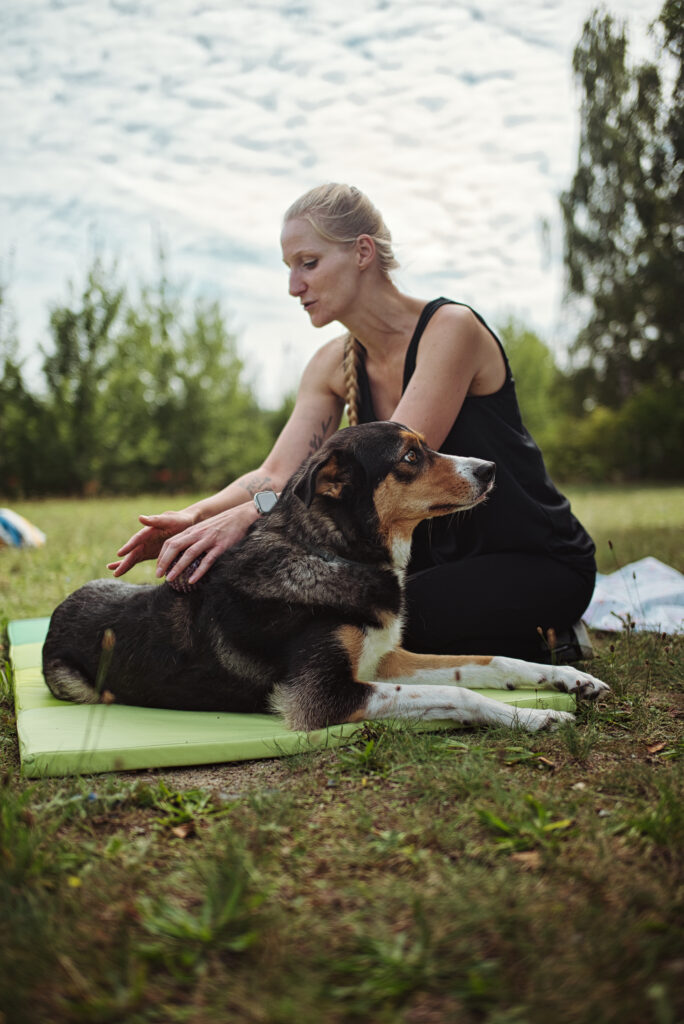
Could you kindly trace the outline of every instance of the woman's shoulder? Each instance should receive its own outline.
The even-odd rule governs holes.
[[[435,310],[426,327],[416,357],[416,365],[422,365],[425,372],[439,373],[447,377],[467,377],[469,381],[468,395],[488,395],[498,391],[504,384],[508,375],[506,360],[500,342],[479,313],[466,304],[450,301]]]
[[[421,349],[425,352],[443,349],[446,354],[455,352],[454,341],[458,342],[457,349],[464,350],[477,347],[484,334],[491,336],[491,332],[482,319],[471,307],[453,300],[442,300],[443,304],[435,307],[421,333]]]
[[[429,321],[434,324],[440,323],[464,329],[475,330],[484,325],[484,320],[481,315],[470,306],[457,300],[440,298],[432,301],[442,303],[434,309]]]
[[[344,333],[327,341],[317,349],[311,357],[305,369],[303,376],[303,382],[308,381],[328,388],[337,395],[344,397],[344,372],[343,368],[344,352],[347,334]]]
[[[325,372],[332,371],[337,367],[341,367],[343,362],[344,356],[345,346],[348,336],[347,332],[335,337],[326,342],[315,351],[308,363],[308,367],[315,367],[317,370]]]

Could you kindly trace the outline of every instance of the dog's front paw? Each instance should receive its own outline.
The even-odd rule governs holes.
[[[579,671],[569,666],[554,668],[551,681],[554,687],[560,691],[574,694],[581,699],[595,700],[599,696],[608,692],[610,688],[603,682],[589,673]]]
[[[535,732],[547,729],[553,729],[565,722],[574,722],[574,717],[571,713],[550,709],[517,709],[516,724],[530,732]]]

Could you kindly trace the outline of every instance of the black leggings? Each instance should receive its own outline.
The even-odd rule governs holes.
[[[589,603],[594,589],[595,576],[591,571],[581,572],[549,557],[522,553],[499,553],[479,556],[435,566],[407,576],[406,592],[408,612],[403,644],[407,649],[421,653],[495,654],[543,662],[548,651],[538,632],[539,626],[545,634],[551,627],[559,634],[579,620]]]

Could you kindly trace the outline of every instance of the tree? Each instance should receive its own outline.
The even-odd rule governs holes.
[[[188,311],[181,291],[170,284],[161,252],[157,284],[143,288],[138,302],[126,306],[124,324],[116,338],[115,353],[102,393],[108,443],[102,454],[102,479],[118,489],[160,488],[167,490],[216,488],[261,461],[272,440],[265,417],[244,377],[244,365],[237,352],[237,339],[227,328],[225,314],[218,303],[199,301]]]
[[[224,314],[218,303],[198,302],[189,311],[181,290],[171,285],[166,276],[164,258],[160,253],[158,281],[142,288],[136,301],[130,301],[112,268],[106,269],[99,258],[92,263],[81,289],[72,288],[68,303],[52,307],[50,321],[53,343],[43,362],[44,392],[35,397],[25,387],[17,354],[18,346],[0,284],[0,491],[9,494],[132,492],[147,490],[216,489],[261,461],[275,438],[276,414],[260,410],[238,354],[236,338],[227,327]]]
[[[127,310],[125,327],[117,340],[116,355],[103,392],[109,442],[104,457],[102,477],[122,489],[159,488],[168,490],[217,488],[261,461],[273,440],[265,414],[260,409],[244,375],[244,365],[238,354],[235,336],[227,329],[223,312],[217,303],[198,302],[190,314],[186,313],[179,298],[170,298],[163,278],[154,289],[145,289],[140,304]]]
[[[549,348],[536,334],[513,319],[509,319],[498,331],[505,348],[516,383],[516,391],[524,424],[536,441],[543,447],[558,417],[561,394],[566,384]]]
[[[103,433],[103,389],[114,360],[116,327],[124,299],[124,289],[107,283],[113,272],[106,270],[97,258],[88,272],[85,287],[79,301],[74,295],[69,305],[52,307],[50,318],[50,327],[53,339],[53,350],[45,356],[43,366],[54,430],[49,443],[52,453],[51,463],[53,470],[61,475],[61,490],[65,493],[82,493],[88,484],[96,482],[98,454],[106,442]]]
[[[562,195],[568,297],[588,316],[571,350],[581,393],[615,408],[651,381],[663,387],[681,387],[684,376],[684,349],[681,324],[681,285],[684,275],[684,0],[667,0],[653,29],[661,48],[657,59],[633,67],[628,64],[626,29],[608,14],[594,11],[574,52],[573,68],[582,93],[578,166],[569,190]]]
[[[0,493],[10,497],[14,497],[37,493],[40,489],[44,471],[45,438],[48,432],[43,403],[29,392],[24,380],[15,323],[6,296],[6,286],[0,281]]]

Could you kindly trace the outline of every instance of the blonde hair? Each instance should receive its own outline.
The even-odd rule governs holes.
[[[311,189],[294,202],[285,213],[284,222],[298,218],[306,219],[323,238],[333,243],[352,245],[360,235],[369,235],[375,243],[379,269],[388,279],[391,271],[399,266],[393,252],[391,235],[380,213],[367,197],[357,187],[334,183],[329,183]],[[360,347],[358,341],[349,334],[345,340],[343,366],[347,405],[347,414],[350,425],[356,425],[358,421],[358,364],[360,357]]]
[[[351,427],[359,423],[359,398],[358,375],[358,365],[360,357],[359,343],[348,331],[344,344],[343,368],[348,422]]]

